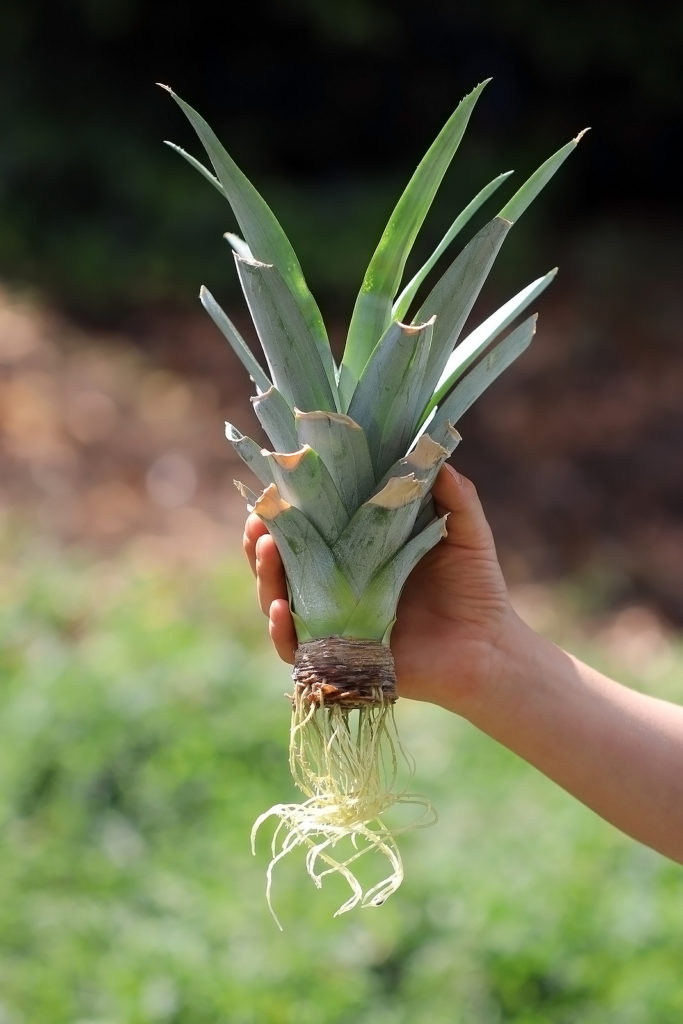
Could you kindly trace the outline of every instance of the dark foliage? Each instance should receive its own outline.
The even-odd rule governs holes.
[[[616,216],[624,203],[660,213],[677,201],[675,176],[663,170],[671,158],[681,89],[680,50],[683,16],[676,4],[598,5],[581,1],[562,8],[529,0],[513,5],[497,0],[481,5],[348,0],[264,1],[251,9],[223,3],[214,9],[170,1],[162,6],[134,0],[75,0],[50,4],[12,0],[3,5],[0,39],[0,117],[4,126],[0,162],[0,276],[45,289],[72,308],[110,318],[126,306],[192,299],[187,283],[206,276],[206,267],[224,255],[219,228],[231,226],[227,209],[160,145],[165,136],[193,144],[177,111],[152,83],[166,80],[209,116],[238,158],[283,214],[298,244],[313,286],[330,294],[353,285],[390,202],[426,145],[462,94],[490,74],[496,81],[484,96],[459,163],[456,200],[483,177],[511,165],[523,171],[587,123],[595,127],[592,139],[566,179],[544,200],[543,226],[573,223],[598,211]],[[327,266],[322,260],[319,233],[338,250]]]

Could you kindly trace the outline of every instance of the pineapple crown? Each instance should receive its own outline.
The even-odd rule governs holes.
[[[458,215],[423,267],[402,287],[406,261],[446,171],[460,143],[485,80],[461,101],[416,169],[394,209],[368,267],[355,304],[340,366],[336,365],[318,306],[307,286],[298,259],[278,220],[199,114],[165,85],[192,125],[209,157],[213,172],[178,146],[169,143],[229,201],[242,234],[227,233],[238,275],[267,363],[267,373],[242,336],[206,288],[199,292],[203,306],[233,348],[255,384],[254,411],[276,451],[268,451],[227,423],[226,435],[265,488],[260,497],[241,484],[239,488],[275,536],[285,566],[299,641],[332,634],[387,640],[401,587],[412,567],[444,534],[444,521],[435,518],[429,490],[439,469],[461,439],[454,425],[478,397],[528,346],[535,332],[535,314],[512,326],[555,276],[555,269],[532,282],[461,340],[463,328],[507,234],[579,142],[583,132],[549,157],[460,251],[415,310],[417,293],[443,254],[474,215],[513,172],[502,173],[486,185]]]

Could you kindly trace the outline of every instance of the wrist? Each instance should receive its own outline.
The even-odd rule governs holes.
[[[519,701],[525,682],[530,676],[529,660],[534,658],[534,652],[541,639],[519,616],[512,606],[508,603],[496,629],[483,647],[475,672],[458,687],[457,700],[451,703],[450,709],[486,732],[496,731],[494,723],[509,716]]]

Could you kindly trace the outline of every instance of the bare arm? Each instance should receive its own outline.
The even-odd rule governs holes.
[[[433,492],[440,511],[449,511],[448,535],[417,567],[404,589],[392,641],[401,695],[428,700],[458,714],[513,751],[618,828],[673,859],[683,863],[683,708],[629,689],[590,668],[534,632],[520,620],[511,606],[497,558],[493,540],[473,485],[449,468],[443,469]],[[284,577],[275,546],[258,519],[250,516],[245,531],[245,551],[257,575],[260,606],[270,618],[271,637],[282,658],[291,662],[296,641],[285,595]]]
[[[617,828],[683,864],[683,707],[634,691],[597,672],[533,632],[519,619],[511,623],[500,651],[503,666],[481,688],[476,697],[457,709],[474,725],[522,757]]]

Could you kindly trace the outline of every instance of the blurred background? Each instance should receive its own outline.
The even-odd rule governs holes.
[[[463,723],[430,709],[401,704],[398,725],[417,762],[416,786],[437,804],[439,825],[405,839],[406,883],[385,908],[332,921],[341,891],[314,891],[300,864],[283,867],[275,898],[286,936],[277,933],[262,899],[268,844],[248,853],[250,823],[266,806],[292,797],[287,767],[287,670],[273,657],[238,548],[244,510],[231,482],[238,468],[222,436],[225,418],[253,432],[246,376],[196,301],[204,282],[238,324],[249,331],[223,232],[235,227],[228,206],[162,142],[169,138],[200,155],[189,126],[156,81],[167,82],[204,114],[282,220],[339,348],[362,274],[393,204],[412,170],[462,95],[492,75],[415,253],[424,257],[471,194],[501,171],[516,168],[515,185],[585,125],[593,130],[514,231],[475,310],[477,320],[552,265],[561,273],[542,299],[535,345],[463,420],[456,464],[479,485],[517,606],[533,625],[633,686],[683,700],[683,508],[682,212],[675,158],[681,121],[683,10],[671,4],[420,3],[373,0],[266,0],[249,10],[119,0],[5,1],[0,12],[0,720],[0,1024],[152,1022],[259,1024],[428,1021],[669,1023],[683,1018],[681,869],[624,838]]]

